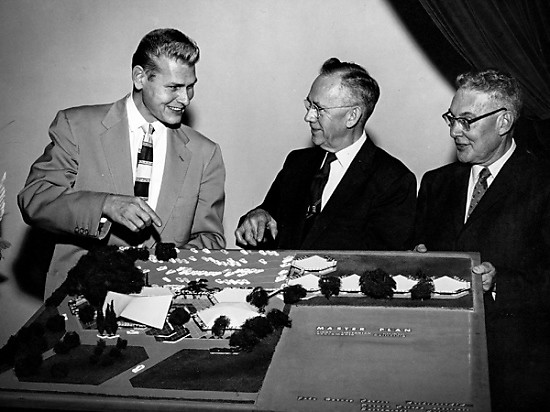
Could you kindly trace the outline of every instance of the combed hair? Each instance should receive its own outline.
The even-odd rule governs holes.
[[[360,101],[365,109],[364,123],[370,117],[380,96],[380,89],[376,80],[371,77],[366,69],[356,63],[350,62],[342,62],[338,59],[333,57],[324,62],[319,73],[325,76],[337,74],[341,77],[341,84],[349,93],[352,97]]]
[[[200,57],[200,51],[195,41],[176,29],[157,29],[146,34],[139,44],[132,58],[132,68],[138,65],[142,67],[149,77],[153,77],[158,69],[155,60],[162,56],[180,61],[190,66],[194,66],[198,61]]]
[[[495,69],[486,69],[486,70],[466,72],[457,76],[455,83],[456,89],[467,89],[487,93],[493,99],[498,101],[514,114],[516,121],[519,117],[523,106],[522,92],[518,81],[513,76]]]

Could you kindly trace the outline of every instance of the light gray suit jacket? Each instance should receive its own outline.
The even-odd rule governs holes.
[[[183,124],[177,129],[168,129],[166,160],[162,184],[156,210],[163,223],[162,227],[136,234],[117,224],[109,222],[99,231],[103,203],[109,194],[133,195],[133,166],[131,160],[125,98],[111,104],[71,108],[58,113],[49,130],[51,142],[32,166],[25,186],[19,194],[18,203],[24,219],[28,223],[57,234],[56,245],[46,282],[45,298],[49,296],[65,279],[68,271],[89,248],[103,244],[152,246],[157,242],[174,242],[178,247],[219,248],[225,247],[222,221],[225,201],[224,189],[225,170],[219,145]]]

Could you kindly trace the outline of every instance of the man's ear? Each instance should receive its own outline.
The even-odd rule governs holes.
[[[138,65],[137,65],[133,67],[132,72],[132,78],[135,89],[140,90],[142,90],[144,84],[146,80],[147,82],[148,77],[145,71],[142,66]]]
[[[346,123],[347,128],[351,129],[351,128],[355,127],[360,120],[362,115],[363,109],[359,106],[354,106],[348,113],[348,117]]]
[[[497,121],[497,127],[500,135],[504,135],[510,132],[511,129],[515,122],[515,116],[512,112],[507,110],[508,111],[506,111],[500,115]]]

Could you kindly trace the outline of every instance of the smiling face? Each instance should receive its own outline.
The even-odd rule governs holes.
[[[470,124],[470,131],[465,131],[456,121],[450,129],[450,135],[455,141],[457,157],[460,162],[486,166],[493,163],[505,154],[511,144],[511,138],[507,137],[511,126],[510,120],[511,112],[502,111]],[[450,111],[454,117],[461,117],[472,119],[476,117],[503,107],[486,93],[465,89],[459,89],[452,100]]]
[[[321,110],[318,117],[316,117],[313,110],[308,110],[304,119],[310,126],[312,137],[312,141],[315,145],[320,146],[327,151],[336,152],[352,144],[354,140],[352,129],[356,122],[351,123],[349,120],[349,114],[353,107],[346,107],[344,108],[336,108],[328,110]],[[321,75],[315,80],[306,99],[320,108],[328,108],[351,105],[340,85],[340,80],[339,76],[325,76]]]
[[[184,110],[189,104],[194,95],[194,86],[197,81],[194,66],[190,66],[183,62],[163,56],[155,60],[157,68],[153,76],[148,76],[141,66],[135,66],[132,71],[134,87],[134,98],[137,108],[146,120],[151,123],[157,120],[168,126],[177,126],[181,123]]]

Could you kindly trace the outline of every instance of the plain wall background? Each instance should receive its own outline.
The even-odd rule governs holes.
[[[302,103],[322,63],[332,56],[363,65],[381,85],[381,98],[366,129],[377,144],[399,158],[420,178],[424,172],[449,162],[454,152],[448,129],[439,115],[448,109],[454,89],[437,71],[409,33],[386,0],[62,0],[0,0],[0,86],[2,101],[0,112],[0,175],[7,170],[7,203],[0,234],[12,243],[0,265],[0,346],[40,307],[41,299],[26,292],[24,273],[14,277],[14,260],[20,259],[21,245],[28,231],[16,205],[16,195],[23,185],[31,165],[49,142],[47,130],[57,111],[71,106],[109,102],[119,99],[131,90],[131,57],[140,39],[150,30],[160,27],[175,27],[196,40],[201,50],[195,98],[188,110],[190,125],[221,145],[227,171],[225,225],[228,247],[235,247],[234,231],[238,218],[261,201],[289,151],[310,144],[309,128],[303,120],[305,111]],[[22,258],[33,260],[32,253]]]

